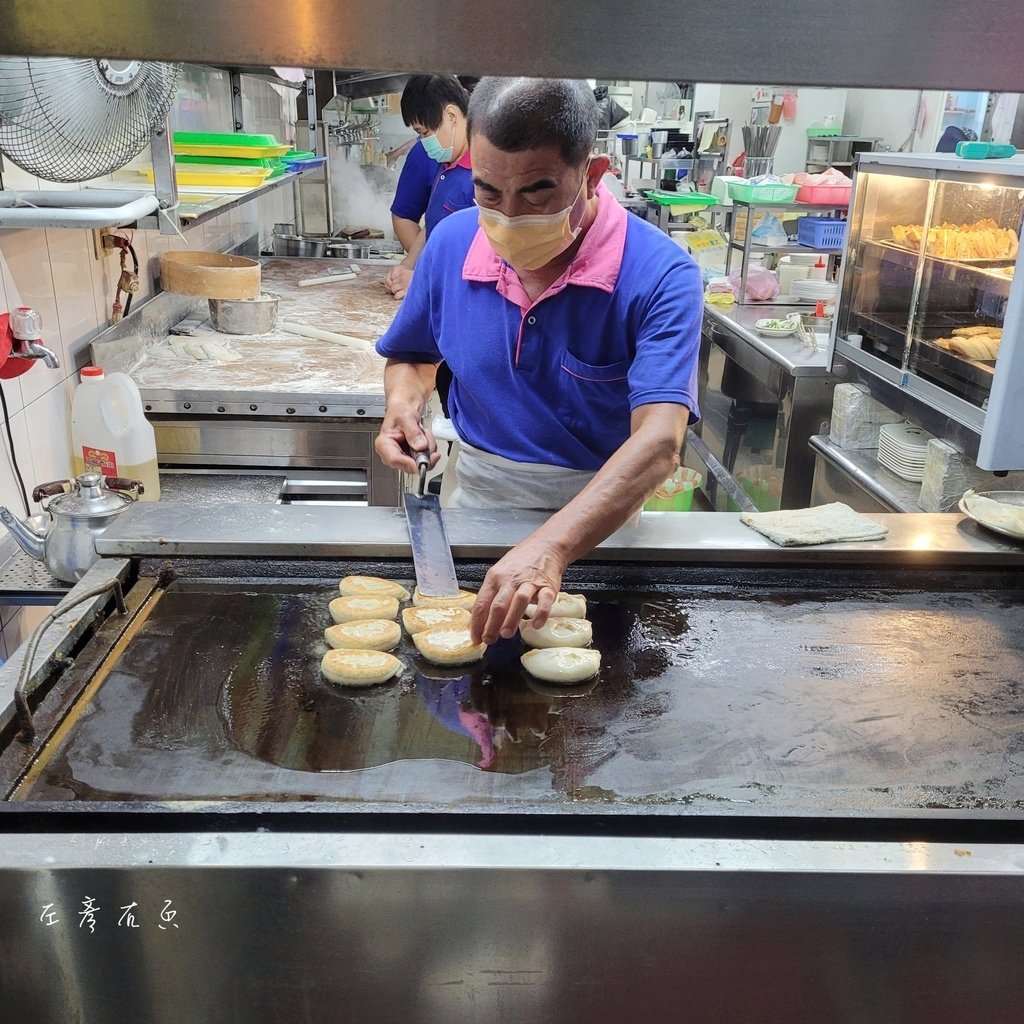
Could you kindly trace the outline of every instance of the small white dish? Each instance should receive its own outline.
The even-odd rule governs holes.
[[[770,337],[785,337],[794,334],[797,329],[797,320],[789,318],[767,318],[755,321],[755,328],[758,333]],[[789,324],[785,327],[777,326],[783,323]]]

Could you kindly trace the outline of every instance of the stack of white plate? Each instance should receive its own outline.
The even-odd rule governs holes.
[[[882,425],[880,429],[877,461],[898,476],[907,481],[916,482],[923,480],[928,442],[933,436],[923,429],[907,423]]]
[[[837,287],[836,283],[812,279],[792,281],[791,290],[794,297],[808,301],[829,301],[835,298]]]

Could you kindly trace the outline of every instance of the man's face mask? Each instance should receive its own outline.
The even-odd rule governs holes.
[[[583,222],[587,179],[586,174],[573,204],[557,213],[508,217],[497,211],[481,207],[478,212],[480,225],[496,253],[516,270],[532,271],[544,266],[565,251],[578,236]]]

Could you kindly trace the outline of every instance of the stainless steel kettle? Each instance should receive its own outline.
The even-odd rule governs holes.
[[[121,478],[106,478],[99,472],[91,471],[79,475],[75,481],[57,481],[37,486],[33,492],[33,500],[42,504],[44,511],[22,522],[6,508],[0,506],[0,519],[20,546],[31,556],[44,562],[50,572],[56,579],[69,583],[77,582],[99,558],[95,548],[95,540],[119,514],[132,504],[145,491],[140,481]]]

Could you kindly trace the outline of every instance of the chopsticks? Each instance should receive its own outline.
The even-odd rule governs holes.
[[[760,126],[744,125],[742,129],[745,152],[748,157],[773,157],[781,134],[782,125],[766,125]]]

